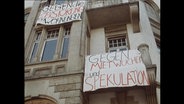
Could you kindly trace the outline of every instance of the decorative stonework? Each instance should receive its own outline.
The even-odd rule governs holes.
[[[26,68],[24,73],[25,75],[25,79],[27,80],[29,79],[42,78],[57,76],[62,75],[60,74],[64,74],[66,73],[65,70],[65,64],[59,64],[61,65],[55,64],[57,65],[47,65],[47,66],[45,65],[41,66],[41,65],[39,66],[33,65],[33,68],[30,67],[30,65],[27,69]]]
[[[33,68],[33,73],[32,77],[36,78],[49,76],[51,73],[52,66],[45,66],[47,67],[43,67]]]
[[[25,77],[29,77],[30,75],[30,70],[32,69],[25,69],[24,73]]]
[[[47,99],[32,99],[34,100],[29,100],[24,103],[27,104],[57,104],[55,103],[54,102]]]
[[[146,44],[140,44],[138,47],[138,49],[141,53],[141,57],[143,61],[146,66],[152,65],[151,58],[149,52],[149,46]]]
[[[63,73],[65,70],[65,65],[56,65],[56,74]]]

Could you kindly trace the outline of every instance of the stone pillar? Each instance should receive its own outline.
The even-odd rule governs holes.
[[[71,28],[69,43],[68,54],[68,60],[67,71],[82,70],[81,68],[80,53],[80,46],[81,30],[82,26],[81,25],[82,21],[76,21],[78,22],[73,22]]]
[[[153,66],[147,67],[147,72],[150,84],[150,85],[145,87],[146,96],[147,102],[147,104],[157,104],[158,103],[157,100],[156,90],[155,77],[156,69],[156,65],[151,65]]]
[[[133,2],[135,3],[131,3],[129,4],[130,12],[130,17],[133,28],[133,32],[136,33],[140,32],[140,28],[139,23],[140,20],[139,15],[139,2]],[[128,1],[133,1],[131,0],[130,0]]]
[[[35,19],[36,19],[40,4],[40,0],[35,0],[33,6],[32,5],[31,11],[27,20],[26,24],[25,25],[25,29],[24,27],[25,32],[24,37],[25,35],[24,40],[24,46],[25,48],[29,37],[31,33],[31,31],[35,23]]]
[[[149,52],[149,46],[146,44],[142,44],[138,46],[138,49],[141,53],[141,57],[143,61],[144,65],[145,63],[147,73],[149,80],[149,84],[151,85],[146,86],[145,89],[146,94],[147,104],[157,104],[156,91],[155,81],[156,65],[153,65],[151,61],[151,58]]]
[[[151,58],[149,52],[149,46],[146,44],[142,44],[138,46],[138,50],[141,52],[141,56],[144,64],[147,66],[148,66],[152,65]]]
[[[64,30],[63,26],[61,26],[59,30],[59,34],[57,39],[57,43],[56,50],[54,56],[55,61],[57,59],[59,59],[61,54],[60,55],[61,51],[61,47],[63,38]]]

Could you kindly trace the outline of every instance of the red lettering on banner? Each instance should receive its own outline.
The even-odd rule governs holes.
[[[103,66],[99,65],[99,63],[95,63],[97,64],[92,64],[90,70],[91,71],[94,67],[98,67],[98,69],[101,69],[102,67]]]
[[[115,84],[115,85],[119,86],[121,84],[121,80],[122,80],[120,76],[121,76],[121,73],[119,73],[119,78],[116,79],[116,77],[114,73],[113,76],[113,80]],[[119,83],[117,85],[116,80],[119,79]]]
[[[102,74],[98,76],[88,77],[87,76],[84,83],[87,84],[85,85],[90,87],[87,89],[91,90],[89,91],[94,90],[101,88],[106,88],[111,86],[122,87],[126,87],[131,85],[132,86],[138,84],[138,85],[149,84],[149,81],[147,77],[145,72],[143,71],[131,71],[127,73],[120,73],[106,74]]]
[[[133,79],[131,74],[129,73],[127,73],[127,84],[129,85],[130,80],[131,81],[135,84],[135,83],[134,79]]]
[[[137,51],[130,51],[122,53],[122,52],[109,53],[97,55],[91,55],[86,58],[86,66],[85,71],[89,74],[85,74],[84,78],[86,78],[84,84],[84,91],[93,91],[97,89],[103,88],[114,87],[126,87],[138,85],[149,85],[149,80],[146,72],[146,68],[143,63],[141,58],[141,54],[136,50]],[[129,54],[128,52],[130,52],[130,56]]]

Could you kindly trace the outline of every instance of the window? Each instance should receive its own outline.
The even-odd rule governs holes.
[[[28,18],[29,14],[30,13],[28,13],[24,15],[24,21],[26,22]]]
[[[155,33],[154,32],[155,41],[157,46],[157,50],[160,55],[160,35]]]
[[[38,49],[38,47],[40,40],[41,32],[38,32],[34,41],[34,42],[31,54],[30,59],[30,63],[34,62],[33,61],[33,57],[34,59]]]
[[[59,33],[59,29],[55,30],[48,31],[47,37],[45,41],[42,54],[41,61],[47,61],[52,60],[55,53],[57,42],[57,38]]]
[[[106,27],[105,28],[106,44],[106,52],[117,52],[121,51],[128,50],[127,34],[127,32],[126,25],[122,24],[113,24],[115,25],[110,25]]]
[[[61,58],[67,58],[68,54],[69,40],[70,32],[70,28],[72,27],[69,26],[64,28],[64,32],[63,41],[61,54]]]
[[[32,45],[32,49],[30,53],[28,63],[45,62],[57,60],[61,59],[65,59],[64,60],[68,58],[69,40],[70,35],[70,31],[72,23],[68,23],[70,24],[65,24],[62,26],[53,26],[45,27],[36,30],[40,32],[35,32],[37,33],[34,40]],[[42,32],[42,36],[41,34]],[[34,38],[33,36],[32,38]]]
[[[50,5],[51,1],[52,0],[45,0],[47,1],[46,4],[48,7]]]
[[[60,5],[61,4],[69,1],[71,0],[56,0],[55,3],[56,4]]]
[[[109,52],[114,52],[123,51],[128,49],[127,44],[126,37],[124,36],[120,36],[122,37],[116,37],[108,38],[108,47],[109,51],[108,49]]]
[[[27,21],[31,11],[31,7],[29,7],[25,9],[24,12],[24,27]]]

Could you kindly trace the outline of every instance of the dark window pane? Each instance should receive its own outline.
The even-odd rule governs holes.
[[[126,46],[126,43],[123,43],[123,46]]]
[[[38,43],[35,43],[33,49],[30,60],[31,64],[33,61],[34,56],[35,57],[37,51],[38,45]]]
[[[125,41],[125,38],[122,38],[122,41]]]
[[[41,33],[38,33],[37,38],[36,36],[36,40],[39,40],[41,35]]]
[[[126,48],[121,48],[120,51],[128,50]]]
[[[112,40],[109,40],[109,43],[112,43]]]
[[[26,22],[29,15],[29,13],[28,13],[24,15],[24,19]]]
[[[57,5],[64,3],[65,0],[56,0],[56,4],[59,4]]]
[[[55,52],[57,40],[50,40],[52,41],[47,41],[45,44],[44,51],[43,52],[42,61],[45,61],[52,60]]]
[[[114,46],[112,45],[111,43],[109,46],[110,48]]]
[[[121,41],[121,39],[118,39],[118,43],[122,42]]]
[[[69,38],[64,38],[63,47],[62,51],[61,58],[66,58],[67,57],[68,49],[69,42]]]
[[[110,50],[110,52],[116,52],[116,50]]]
[[[117,47],[117,43],[116,44],[115,42],[114,47]]]
[[[118,46],[121,46],[121,43],[118,43]]]

